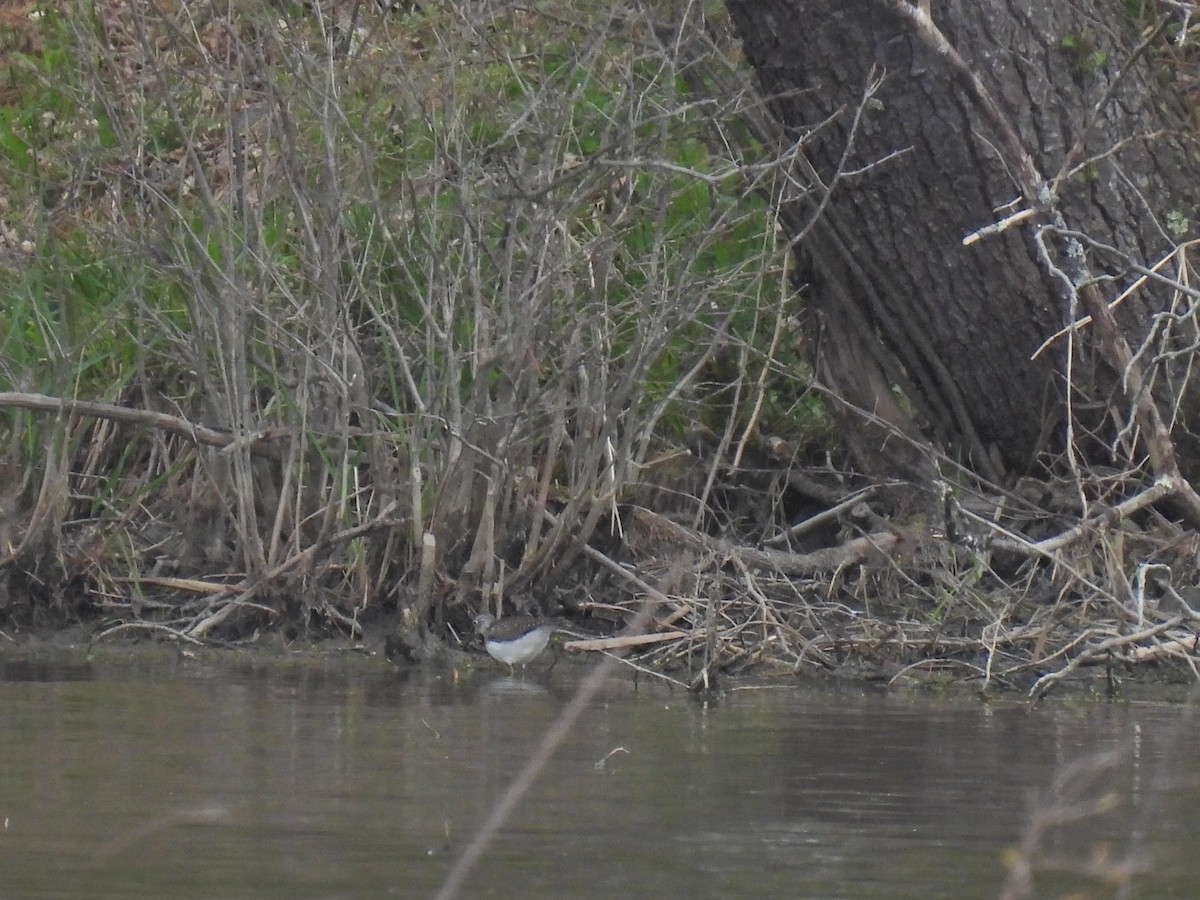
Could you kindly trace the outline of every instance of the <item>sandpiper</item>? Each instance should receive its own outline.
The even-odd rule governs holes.
[[[508,665],[512,674],[514,665],[519,664],[523,667],[545,649],[551,635],[559,626],[555,621],[536,618],[524,615],[504,617],[497,619],[489,613],[482,613],[474,619],[475,630],[482,636],[486,651],[494,658]]]

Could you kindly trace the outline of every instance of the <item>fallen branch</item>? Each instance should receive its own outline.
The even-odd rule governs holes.
[[[1171,619],[1147,629],[1128,635],[1113,637],[1083,651],[1060,670],[1044,675],[1036,681],[1029,691],[1029,696],[1036,701],[1054,684],[1063,679],[1077,668],[1096,661],[1101,657],[1115,649],[1133,644],[1139,643],[1178,626],[1184,621],[1185,616],[1176,616]]]
[[[265,431],[259,433],[249,440],[235,437],[232,433],[211,428],[190,421],[181,417],[153,411],[103,402],[58,398],[40,394],[16,392],[0,392],[0,408],[10,408],[97,418],[145,427],[178,435],[198,444],[225,448],[236,444],[247,444],[255,454],[276,458],[282,453],[269,439],[274,436]]]
[[[662,555],[669,555],[671,550],[683,549],[737,559],[750,568],[797,576],[810,575],[862,562],[873,557],[885,557],[898,542],[897,536],[889,532],[879,532],[850,540],[840,545],[802,554],[773,550],[762,550],[707,535],[687,528],[645,508],[635,507],[632,512],[629,534],[631,546]]]
[[[628,635],[621,635],[609,638],[586,639],[563,642],[563,648],[568,651],[580,652],[610,651],[680,640],[695,634],[683,631],[671,631],[667,632]]]
[[[1157,661],[1164,657],[1176,657],[1195,658],[1200,651],[1200,634],[1193,634],[1187,639],[1175,639],[1142,647],[1133,648],[1128,655],[1129,660],[1136,663],[1143,663]]]

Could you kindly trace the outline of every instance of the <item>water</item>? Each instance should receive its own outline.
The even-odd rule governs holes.
[[[1084,702],[1037,707],[897,695],[884,692],[776,685],[733,691],[714,704],[620,679],[610,683],[567,739],[466,882],[462,897],[531,898],[974,898],[998,898],[1035,812],[1075,810],[1079,818],[1046,828],[1035,840],[1038,896],[1090,889],[1093,896],[1194,897],[1197,877],[1198,728],[1188,708],[1163,704]],[[0,898],[319,898],[430,897],[567,701],[586,665],[514,680],[493,671],[437,670],[404,677],[381,662],[357,659],[291,667],[263,666],[217,657],[133,665],[3,666],[0,694]],[[1141,867],[1122,889],[1086,877],[1086,866],[1111,871],[1131,858]],[[1072,796],[1056,800],[1051,785],[1085,760]],[[1098,753],[1117,753],[1101,768]]]

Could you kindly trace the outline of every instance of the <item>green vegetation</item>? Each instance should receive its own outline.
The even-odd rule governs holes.
[[[357,632],[366,616],[398,608],[413,630],[441,603],[450,610],[506,585],[532,585],[554,573],[624,501],[647,502],[659,471],[651,461],[701,451],[669,481],[699,518],[727,453],[765,453],[763,435],[800,449],[827,433],[820,402],[797,396],[808,372],[796,353],[782,260],[764,198],[779,174],[761,145],[731,142],[718,123],[737,119],[736,98],[690,95],[676,51],[705,40],[697,22],[668,35],[650,18],[615,18],[607,5],[533,3],[498,14],[432,5],[391,13],[351,0],[314,12],[300,5],[108,2],[58,5],[30,21],[7,60],[11,89],[0,104],[0,287],[11,300],[0,313],[0,391],[36,392],[66,405],[1,409],[0,549],[29,597],[16,618],[39,621],[66,590],[119,628],[146,627],[192,638],[235,636],[277,621]],[[74,401],[101,401],[161,418],[83,413]],[[214,601],[199,579],[232,588]],[[731,66],[708,46],[703,66]],[[551,512],[565,527],[544,533]]]
[[[1097,47],[1096,35],[1090,31],[1084,30],[1064,37],[1060,40],[1060,46],[1067,54],[1071,60],[1073,68],[1078,75],[1085,76],[1093,75],[1100,71],[1108,62],[1107,52]]]

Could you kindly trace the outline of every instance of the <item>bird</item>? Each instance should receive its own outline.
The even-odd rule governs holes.
[[[495,659],[509,666],[511,675],[517,663],[523,667],[544,650],[552,633],[559,629],[558,622],[525,615],[507,616],[498,619],[489,613],[480,613],[473,621],[476,632],[482,636],[486,651]]]

